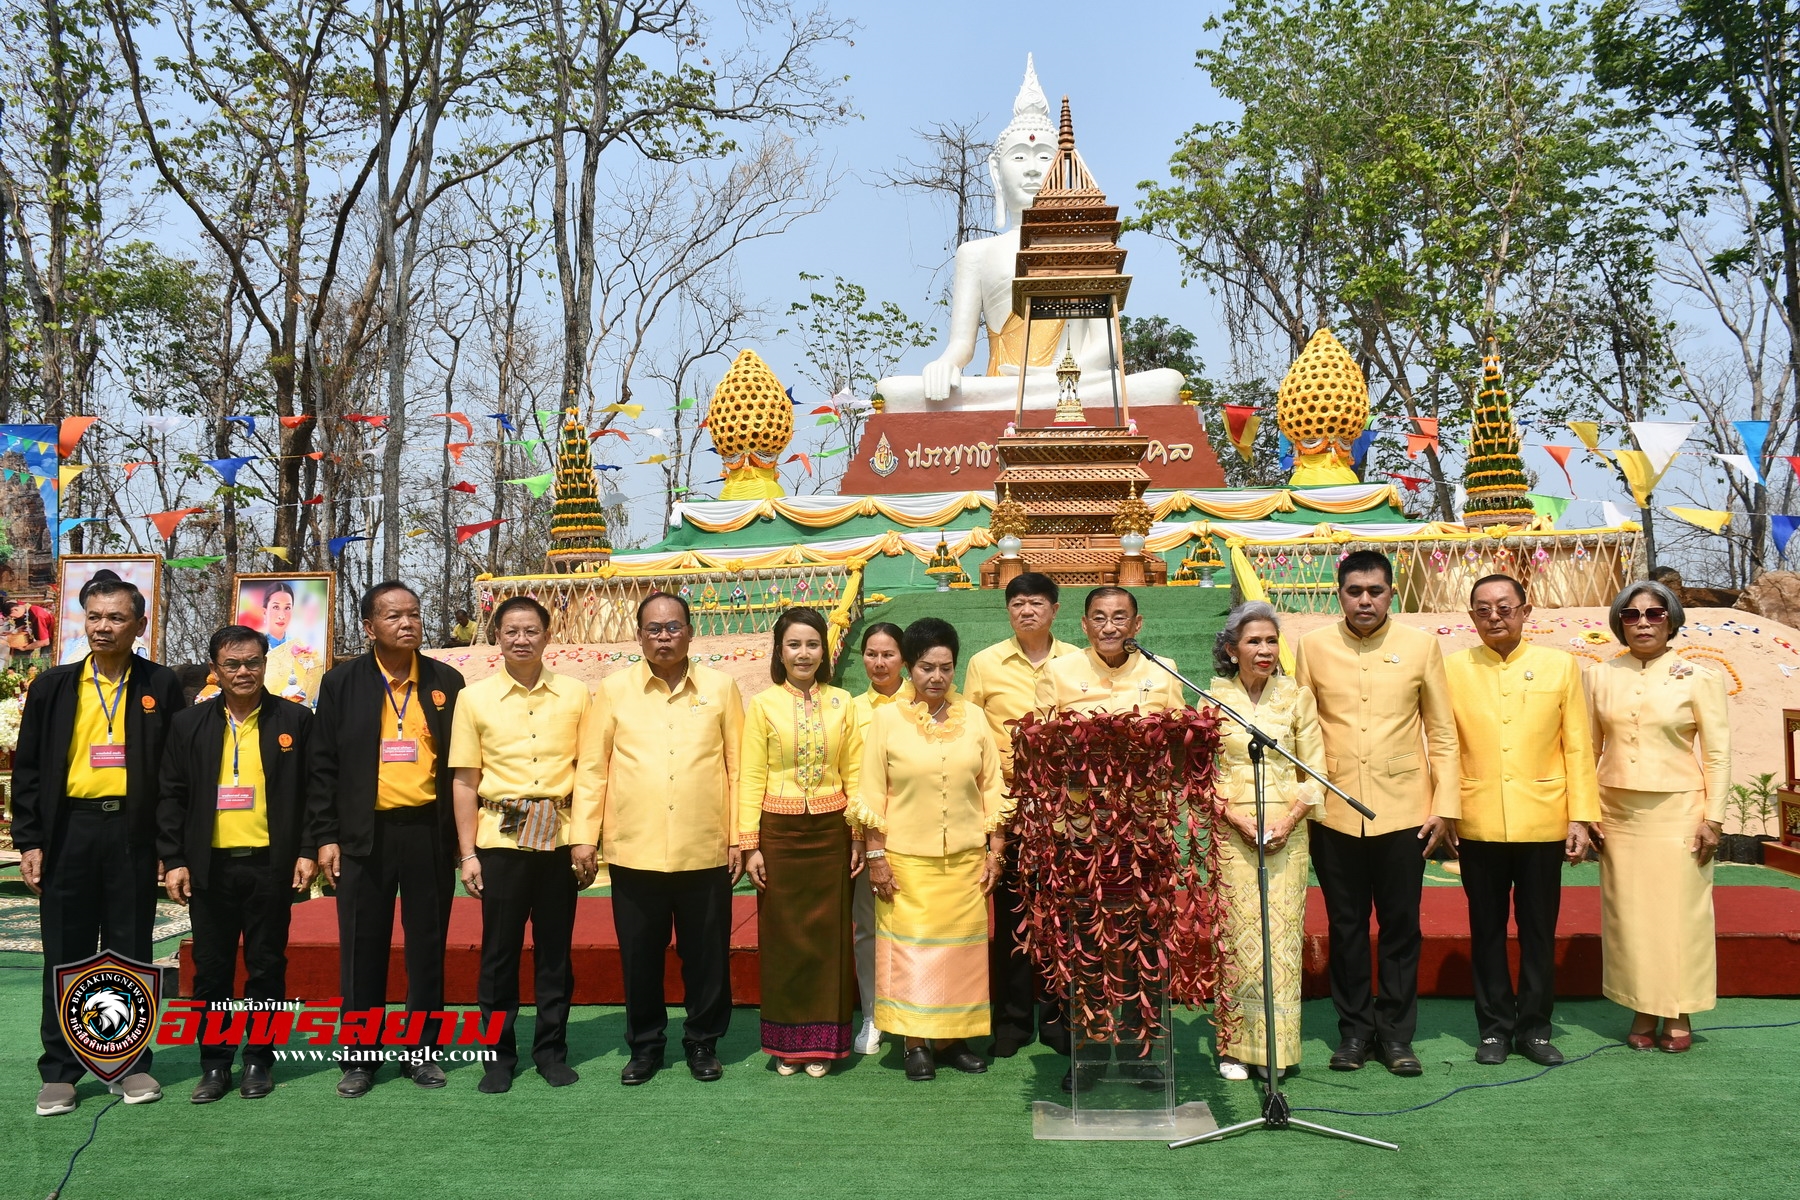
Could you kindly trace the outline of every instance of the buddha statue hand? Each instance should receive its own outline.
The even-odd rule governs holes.
[[[943,402],[949,399],[952,391],[960,389],[962,382],[962,366],[949,358],[940,358],[925,365],[922,372],[923,394],[926,401]]]

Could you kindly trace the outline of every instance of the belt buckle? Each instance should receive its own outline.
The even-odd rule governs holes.
[[[115,799],[101,800],[99,805],[100,811],[109,813],[114,812],[119,812],[122,808],[122,801]]]
[[[256,847],[230,847],[229,852],[231,857],[238,858],[248,857],[255,853]]]

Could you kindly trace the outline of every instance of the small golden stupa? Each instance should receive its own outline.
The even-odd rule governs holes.
[[[1169,586],[1194,586],[1209,587],[1214,586],[1213,577],[1215,572],[1223,569],[1224,563],[1215,546],[1212,537],[1203,537],[1195,541],[1190,552],[1181,562],[1176,573],[1168,581]]]
[[[753,350],[742,350],[716,387],[707,416],[707,426],[727,476],[719,498],[725,500],[765,499],[785,495],[776,467],[793,434],[793,406],[773,372]]]
[[[1087,424],[1078,391],[1081,370],[1073,356],[1072,349],[1067,349],[1055,372],[1059,382],[1059,391],[1053,420],[1054,424]]]
[[[925,573],[938,579],[939,590],[966,589],[974,586],[956,558],[949,551],[946,533],[941,532],[939,541],[925,569]]]
[[[1353,464],[1351,445],[1367,426],[1370,410],[1367,383],[1360,368],[1330,330],[1322,327],[1314,334],[1281,383],[1278,395],[1277,424],[1295,448],[1295,470],[1290,482],[1297,486],[1359,483]]]

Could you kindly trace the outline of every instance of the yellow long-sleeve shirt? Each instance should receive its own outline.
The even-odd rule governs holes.
[[[738,784],[738,844],[745,849],[759,846],[761,813],[816,814],[843,811],[856,788],[861,766],[864,729],[853,698],[844,689],[823,685],[808,695],[786,683],[757,694],[746,707]]]
[[[969,661],[964,680],[963,696],[985,713],[1000,753],[1004,775],[1010,782],[1013,762],[1012,731],[1005,723],[1018,719],[1036,707],[1039,681],[1055,659],[1079,652],[1074,645],[1053,639],[1047,655],[1042,661],[1033,665],[1016,636],[976,652]]]
[[[1259,700],[1253,703],[1238,678],[1213,677],[1209,690],[1273,738],[1279,745],[1316,770],[1324,771],[1324,752],[1315,702],[1311,691],[1284,674],[1270,677]],[[1226,721],[1222,727],[1216,786],[1220,796],[1237,811],[1255,813],[1254,768],[1249,756],[1249,733],[1234,722]],[[1264,798],[1271,821],[1280,816],[1297,800],[1309,805],[1308,817],[1316,817],[1323,803],[1324,789],[1314,780],[1306,777],[1278,754],[1265,754]]]
[[[1598,794],[1585,692],[1578,660],[1567,652],[1522,641],[1505,659],[1483,645],[1448,655],[1444,665],[1458,732],[1460,767],[1460,835],[1478,842],[1559,842],[1565,840],[1570,822],[1599,820]]]
[[[1730,730],[1724,679],[1707,668],[1668,652],[1647,664],[1628,654],[1589,667],[1586,676],[1594,742],[1598,756],[1598,783],[1607,787],[1661,793],[1704,791],[1706,820],[1722,821],[1730,782]]]
[[[1134,709],[1147,714],[1183,708],[1182,686],[1169,672],[1133,651],[1119,667],[1108,666],[1092,648],[1069,653],[1052,661],[1039,677],[1035,703],[1040,712],[1127,713]],[[1161,660],[1172,670],[1179,670],[1173,660],[1164,656]]]
[[[1328,828],[1354,836],[1374,836],[1420,826],[1431,815],[1453,818],[1460,816],[1460,769],[1456,728],[1441,652],[1433,635],[1389,621],[1368,638],[1359,637],[1342,621],[1306,634],[1299,642],[1296,681],[1312,690],[1319,713],[1327,770],[1332,783],[1377,812],[1369,821],[1329,792],[1321,822]]]
[[[642,661],[603,680],[596,695],[600,744],[600,827],[581,842],[599,841],[606,862],[627,868],[666,872],[706,869],[725,865],[736,840],[736,805],[744,706],[736,681],[722,672],[693,663],[673,690]]]
[[[571,797],[568,819],[558,822],[557,845],[593,844],[600,824],[600,773],[597,711],[584,682],[544,669],[529,690],[504,670],[465,687],[457,700],[447,764],[454,769],[478,768],[482,773],[477,794],[486,801]],[[479,810],[475,846],[484,849],[518,849],[517,836],[501,832],[502,815],[484,806]]]
[[[849,808],[850,821],[886,833],[886,849],[900,854],[941,857],[981,846],[990,832],[1001,827],[1011,814],[1012,802],[1006,795],[993,733],[979,709],[964,701],[952,700],[944,722],[932,722],[925,704],[913,702],[891,704],[876,710],[866,737],[858,790]]]

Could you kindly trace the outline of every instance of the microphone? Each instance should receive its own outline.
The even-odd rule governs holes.
[[[1156,655],[1141,645],[1136,638],[1127,638],[1122,645],[1129,652],[1139,653],[1148,660],[1152,662],[1160,661]]]

